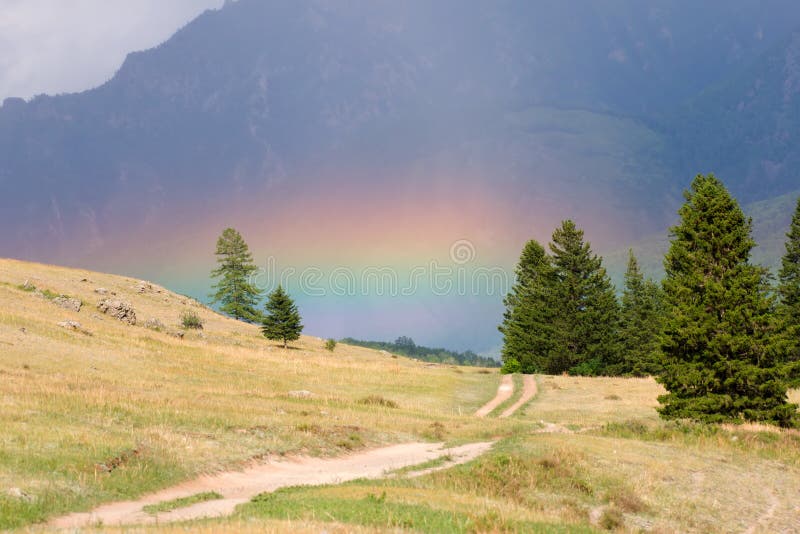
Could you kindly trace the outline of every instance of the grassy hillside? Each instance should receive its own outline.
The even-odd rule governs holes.
[[[498,381],[497,371],[431,365],[340,344],[333,353],[323,350],[324,340],[305,336],[288,351],[264,339],[256,327],[224,318],[194,301],[157,286],[122,277],[0,259],[0,472],[0,529],[26,524],[70,510],[84,510],[99,502],[127,498],[207,472],[234,467],[251,458],[288,454],[335,455],[376,444],[424,439],[475,440],[502,433],[509,423],[474,420],[469,414],[494,394]],[[108,297],[129,301],[135,309],[138,323],[133,327],[96,310],[98,300]],[[184,309],[196,312],[206,324],[202,331],[186,331],[183,340],[170,334],[181,330],[179,316]],[[84,301],[80,313],[59,307],[49,297],[62,294]],[[363,402],[370,395],[396,401],[397,409]],[[161,333],[144,327],[145,320],[156,318],[166,326]],[[61,321],[78,321],[83,332],[57,326]],[[309,390],[309,398],[291,391]]]
[[[289,488],[258,496],[225,518],[143,527],[136,531],[197,532],[376,532],[406,530],[425,532],[589,532],[601,530],[671,532],[790,531],[799,529],[795,499],[800,489],[800,433],[757,426],[720,427],[660,421],[655,410],[661,389],[652,379],[537,377],[538,393],[531,403],[507,419],[473,417],[474,411],[495,394],[499,377],[493,370],[427,364],[343,344],[330,354],[321,339],[304,337],[289,351],[261,338],[256,327],[223,318],[198,303],[157,286],[122,277],[0,259],[0,529],[25,526],[68,511],[86,510],[101,502],[124,500],[210,472],[240,467],[249,460],[297,454],[333,456],[380,444],[423,439],[453,443],[495,439],[494,449],[469,463],[415,476],[408,473],[441,465],[437,460],[382,480],[360,480],[332,486]],[[126,299],[136,308],[137,325],[128,325],[96,310],[96,301],[107,296]],[[206,324],[202,331],[182,331],[178,319],[184,310],[194,310]],[[211,492],[160,504],[164,509],[218,497]],[[59,307],[55,299],[62,294],[84,302],[79,312]],[[156,317],[164,324],[162,331],[150,330],[143,323]],[[58,322],[79,321],[79,329],[59,327]]]

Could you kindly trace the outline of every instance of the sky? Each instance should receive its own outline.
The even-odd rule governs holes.
[[[127,53],[154,47],[167,39],[177,30],[206,9],[219,8],[224,0],[0,0],[0,101],[8,97],[29,98],[38,94],[54,94],[80,91],[100,85],[109,79],[121,65]]]

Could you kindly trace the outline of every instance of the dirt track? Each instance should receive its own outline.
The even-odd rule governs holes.
[[[360,478],[378,478],[386,475],[388,471],[419,464],[445,456],[452,457],[446,466],[467,462],[485,452],[492,446],[492,442],[480,442],[447,449],[442,444],[420,443],[409,443],[380,448],[333,459],[301,458],[291,461],[281,460],[259,464],[243,470],[202,477],[155,493],[134,501],[127,501],[105,504],[88,513],[76,513],[54,519],[48,526],[59,528],[75,528],[101,524],[108,526],[160,523],[227,515],[231,514],[237,505],[247,502],[257,494],[289,486],[333,484]],[[144,506],[209,491],[215,491],[223,495],[222,499],[204,502],[157,515],[147,513],[142,510]]]
[[[512,396],[514,388],[512,376],[507,374],[502,376],[501,381],[496,396],[478,410],[476,411],[475,416],[480,417],[484,417],[491,413],[494,409]]]
[[[492,446],[493,442],[480,442],[447,449],[442,444],[409,443],[380,448],[332,459],[304,458],[271,461],[255,465],[240,471],[231,471],[199,478],[132,501],[124,501],[105,504],[90,512],[75,513],[52,520],[47,526],[59,528],[76,528],[102,524],[108,526],[161,523],[230,515],[237,505],[247,502],[256,495],[288,486],[335,484],[359,478],[380,478],[397,469],[415,465],[446,456],[451,457],[443,466],[407,473],[403,476],[416,476],[469,461],[481,455]],[[222,499],[203,502],[168,512],[153,514],[142,511],[145,506],[210,491],[214,491],[222,495]],[[474,414],[478,417],[485,417],[513,395],[514,387],[511,375],[504,375],[498,388],[497,395]],[[502,413],[499,417],[509,417],[538,393],[534,375],[525,375],[523,392],[520,399]]]
[[[514,389],[514,385],[512,375],[503,375],[496,396],[477,411],[474,416],[481,417],[485,417],[513,395]],[[523,391],[521,397],[511,406],[502,412],[499,417],[504,418],[508,417],[514,413],[532,399],[536,395],[538,390],[534,375],[523,375]]]
[[[510,407],[501,413],[499,417],[504,418],[508,417],[516,412],[520,408],[529,402],[534,397],[535,397],[538,391],[537,384],[534,375],[524,375],[523,382],[523,392],[520,398]]]

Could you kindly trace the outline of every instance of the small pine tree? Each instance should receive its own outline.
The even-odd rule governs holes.
[[[800,197],[791,222],[785,246],[786,252],[782,259],[782,264],[779,273],[779,281],[778,294],[780,298],[779,313],[786,357],[790,363],[800,361]]]
[[[623,363],[620,370],[622,374],[630,374],[636,376],[656,375],[662,371],[660,341],[660,335],[662,327],[663,309],[661,302],[661,288],[650,279],[646,279],[640,271],[638,262],[631,249],[629,253],[628,267],[625,276],[625,287],[623,295],[620,316],[620,338]]]
[[[250,322],[259,322],[262,316],[256,308],[261,296],[261,292],[250,280],[251,275],[257,270],[248,247],[239,232],[232,228],[226,228],[217,241],[216,250],[217,260],[219,267],[211,272],[212,278],[219,278],[218,282],[212,286],[216,291],[212,296],[212,304],[221,303],[220,310],[233,318]]]
[[[766,270],[749,263],[750,253],[755,244],[751,236],[751,223],[722,183],[712,175],[698,175],[685,195],[686,202],[679,211],[680,223],[671,229],[671,245],[664,262],[666,275],[663,285],[667,310],[663,341],[664,371],[658,378],[669,393],[658,398],[662,405],[659,411],[664,418],[687,418],[708,422],[735,422],[745,420],[772,422],[791,427],[797,420],[796,405],[788,403],[779,356],[771,329],[773,308],[769,293]]]
[[[614,288],[602,264],[602,259],[593,254],[589,243],[584,243],[584,233],[570,220],[566,220],[554,233],[550,247],[553,254],[553,264],[555,271],[555,302],[553,326],[554,330],[552,355],[549,364],[549,372],[556,373],[567,371],[576,374],[614,374],[619,365],[618,330],[619,311]]]
[[[277,289],[271,293],[265,306],[268,314],[262,318],[262,332],[265,337],[272,340],[282,340],[284,348],[287,348],[288,341],[298,340],[303,328],[298,310],[290,296],[283,289],[279,284]]]
[[[529,373],[548,371],[548,359],[552,349],[552,316],[551,301],[553,278],[553,270],[550,260],[543,247],[534,239],[525,244],[516,271],[516,281],[504,302],[506,308],[503,323],[498,327],[504,338],[502,353],[503,364],[502,371],[509,373],[520,372]]]

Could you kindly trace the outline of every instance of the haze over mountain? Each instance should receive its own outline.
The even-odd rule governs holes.
[[[457,287],[459,268],[512,267],[526,238],[545,240],[561,218],[575,218],[598,251],[618,250],[663,232],[674,216],[683,189],[695,173],[715,171],[745,203],[757,202],[766,215],[772,199],[783,203],[799,189],[797,132],[800,85],[800,4],[791,0],[710,2],[556,1],[274,1],[240,0],[200,16],[159,47],[130,54],[110,82],[79,94],[5,100],[0,114],[0,255],[140,274],[201,297],[206,294],[215,238],[226,225],[240,229],[262,265],[274,256],[275,269],[316,267],[322,274],[325,299],[303,290],[297,274],[293,281],[310,333],[385,340],[408,334],[421,343],[482,351],[497,344],[502,291],[437,290],[430,280],[397,297],[357,283],[354,290],[331,294],[331,271],[346,266],[360,283],[365,267],[392,268],[401,285],[409,285],[414,267],[450,266]],[[450,247],[466,239],[471,249],[468,263],[453,261]],[[783,228],[778,224],[765,239],[775,240]]]

